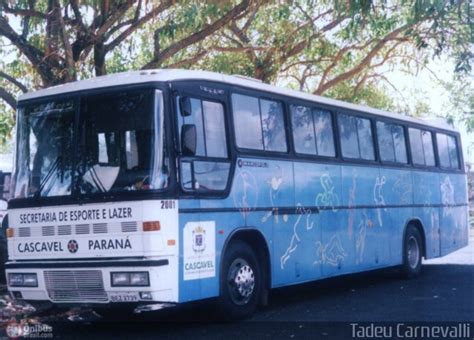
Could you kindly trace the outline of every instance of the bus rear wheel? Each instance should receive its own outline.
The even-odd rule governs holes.
[[[246,243],[237,239],[231,243],[225,253],[220,278],[220,296],[219,301],[221,313],[219,317],[226,320],[238,319],[242,319],[248,316],[254,312],[257,306],[263,287],[262,273],[255,253],[251,247]]]
[[[404,240],[403,249],[403,256],[402,273],[405,278],[414,278],[420,273],[422,265],[422,240],[421,235],[418,229],[412,225],[409,225],[407,228]]]

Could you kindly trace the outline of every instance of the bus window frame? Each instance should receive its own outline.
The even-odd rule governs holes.
[[[436,156],[439,167],[439,169],[446,171],[453,172],[464,172],[464,161],[463,156],[461,152],[461,141],[460,137],[458,133],[454,133],[441,130],[437,131],[435,131],[434,142],[435,145],[436,143],[436,147],[435,156]],[[455,141],[456,145],[456,153],[458,160],[458,166],[457,168],[453,167],[443,167],[439,159],[438,144],[437,134],[443,134],[449,137],[453,137]],[[449,149],[448,151],[448,157],[449,155]],[[451,161],[450,159],[450,163],[451,165]]]
[[[370,160],[364,159],[359,157],[359,158],[344,157],[342,151],[342,143],[340,138],[341,134],[340,134],[338,121],[336,123],[337,127],[337,137],[339,142],[340,152],[340,156],[341,160],[345,163],[353,163],[362,164],[366,166],[372,164],[379,165],[380,159],[378,152],[378,144],[376,141],[374,132],[375,126],[374,128],[375,123],[372,117],[359,114],[360,113],[354,113],[351,111],[338,111],[336,117],[337,115],[337,120],[339,119],[339,115],[343,115],[350,116],[357,118],[369,120],[371,127],[372,144],[374,153],[374,159]],[[360,154],[360,147],[359,138],[357,135],[359,146],[359,156]]]
[[[414,169],[427,169],[431,170],[438,169],[438,165],[437,152],[435,145],[435,136],[434,131],[426,127],[426,128],[419,127],[411,124],[406,127],[408,132],[407,139],[409,147],[411,163]],[[425,131],[430,133],[431,137],[431,141],[433,149],[434,157],[434,165],[426,165],[426,160],[425,153],[424,156],[425,164],[415,164],[412,157],[411,146],[411,142],[409,132],[410,127],[412,129],[416,129],[422,132]],[[424,152],[424,145],[422,149],[423,150],[423,154]]]
[[[398,168],[402,168],[406,169],[409,168],[413,168],[413,165],[411,155],[411,151],[408,144],[408,140],[407,136],[408,132],[407,128],[407,124],[403,123],[398,120],[394,120],[382,118],[382,119],[377,117],[374,120],[375,130],[377,130],[376,126],[377,122],[382,122],[386,124],[397,125],[401,126],[404,134],[405,145],[405,149],[407,161],[406,163],[387,161],[382,160],[380,152],[380,148],[378,148],[378,154],[380,161],[381,165],[387,165],[392,166]],[[396,150],[394,144],[394,156],[396,160]],[[377,132],[377,145],[379,145],[378,134]]]
[[[321,107],[323,106],[307,103],[296,103],[292,101],[287,101],[287,108],[289,124],[288,128],[290,132],[291,136],[290,138],[292,142],[292,150],[296,156],[303,158],[315,159],[326,160],[336,160],[339,158],[339,154],[338,143],[336,143],[336,138],[337,132],[335,129],[335,116],[334,111],[327,108]],[[328,112],[331,118],[331,124],[333,141],[334,151],[334,156],[328,156],[317,154],[300,153],[296,151],[296,149],[294,137],[294,133],[291,114],[291,106],[295,107],[300,106],[306,107],[312,110],[319,110],[323,111]],[[313,112],[311,112],[313,123],[314,124],[314,119]],[[317,143],[316,136],[314,133],[315,143]],[[314,130],[314,125],[313,126],[313,132]]]
[[[288,158],[291,154],[291,150],[289,142],[289,137],[288,114],[285,99],[277,95],[273,96],[271,94],[257,90],[253,91],[244,89],[239,87],[231,87],[228,94],[231,118],[230,116],[233,133],[233,138],[232,142],[240,157],[245,155],[266,157],[269,155],[270,157],[275,156],[282,156]],[[280,103],[282,109],[285,135],[286,151],[277,151],[265,150],[264,140],[262,138],[262,141],[263,150],[258,149],[244,148],[237,145],[237,137],[235,133],[234,116],[232,101],[232,95],[234,94],[252,97],[257,99],[259,103],[259,108],[260,120],[261,116],[260,100],[266,100]],[[262,137],[263,138],[263,131],[262,133]]]

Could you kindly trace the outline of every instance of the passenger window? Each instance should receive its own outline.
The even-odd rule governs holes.
[[[425,162],[423,149],[423,145],[421,137],[421,130],[417,129],[409,128],[409,134],[411,151],[413,163],[417,165],[425,165]]]
[[[457,147],[456,139],[452,136],[447,135],[438,133],[437,136],[437,140],[438,150],[440,162],[441,167],[448,168],[452,168],[459,169],[459,163]]]
[[[435,160],[433,144],[433,140],[431,132],[427,131],[422,131],[421,133],[423,145],[424,154],[425,158],[425,162],[427,166],[435,166]]]
[[[286,152],[287,150],[284,123],[282,103],[260,99],[260,104],[262,127],[262,131],[265,150],[270,151]]]
[[[335,150],[333,132],[332,122],[332,118],[330,112],[322,110],[313,110],[314,126],[316,136],[317,148],[318,155],[323,156],[335,157]]]
[[[330,112],[318,109],[313,109],[303,106],[296,106],[292,105],[291,108],[293,135],[295,146],[296,153],[335,157],[335,152],[332,122],[332,118]]]
[[[317,155],[316,148],[315,136],[313,118],[311,111],[308,107],[300,106],[295,106],[291,105],[291,113],[293,134],[293,138],[295,146],[295,152],[302,154],[306,154]]]
[[[444,134],[437,134],[437,142],[439,158],[441,167],[448,168],[450,168],[450,160],[449,156],[447,140],[447,136]]]
[[[339,128],[341,139],[341,143],[342,153],[343,157],[350,158],[359,158],[360,155],[358,142],[356,121],[353,116],[343,115],[339,115],[338,120],[339,124]]]
[[[377,122],[377,131],[380,154],[382,161],[391,162],[403,163],[407,164],[406,144],[404,130],[401,125],[392,124],[381,122]]]
[[[414,164],[419,165],[434,166],[435,164],[433,146],[431,132],[424,130],[417,129],[413,128],[409,128],[410,144],[412,159]]]
[[[358,136],[360,151],[360,155],[362,159],[369,160],[375,160],[375,155],[373,141],[371,123],[370,119],[356,118],[358,127]]]
[[[196,156],[224,158],[228,158],[226,137],[223,105],[220,103],[191,98],[190,100],[191,106],[191,115],[187,116],[178,115],[179,123],[179,132],[181,135],[181,127],[185,124],[191,124],[196,126],[196,135],[197,139],[196,150]]]
[[[233,116],[237,145],[242,148],[271,151],[287,152],[287,150],[283,110],[282,104],[278,102],[237,94],[232,94]]]
[[[452,168],[459,168],[459,164],[457,148],[457,144],[455,138],[452,136],[447,136],[448,140],[448,147],[451,165]]]
[[[375,159],[373,142],[371,124],[370,120],[343,114],[341,114],[338,119],[341,138],[342,157],[349,158],[371,160]]]
[[[232,94],[233,116],[236,138],[238,147],[260,150],[264,150],[263,144],[261,124],[258,99],[253,97],[245,96],[237,94]]]

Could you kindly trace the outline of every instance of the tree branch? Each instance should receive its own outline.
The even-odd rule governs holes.
[[[43,19],[47,19],[48,15],[44,13],[37,11],[33,9],[25,9],[13,8],[8,6],[8,2],[6,0],[2,0],[1,3],[3,9],[5,13],[14,14],[12,15],[28,16],[32,16],[37,17]]]
[[[170,7],[175,3],[175,0],[169,0],[165,1],[162,1],[159,6],[155,7],[148,13],[141,18],[136,20],[125,30],[116,38],[106,45],[105,46],[106,51],[109,51],[113,49],[117,46],[131,34],[150,20]]]
[[[10,106],[15,110],[16,110],[17,105],[15,97],[4,89],[5,88],[0,87],[0,99],[2,99]]]
[[[220,18],[211,24],[206,26],[199,31],[191,35],[176,42],[162,51],[143,67],[143,69],[147,69],[155,67],[159,65],[165,60],[169,58],[179,51],[197,42],[202,40],[217,31],[223,27],[236,17],[247,9],[250,0],[244,0],[239,4],[237,5],[225,15]]]
[[[12,76],[0,70],[0,77],[1,77],[9,81],[15,85],[17,87],[24,93],[28,92],[28,89],[20,82]]]
[[[400,34],[407,29],[413,25],[406,24],[394,30],[378,41],[374,46],[360,62],[356,66],[349,70],[345,72],[338,75],[327,82],[323,79],[314,93],[320,95],[326,91],[330,88],[341,82],[350,78],[359,73],[364,67],[370,63],[370,62],[386,44],[386,43],[395,38]]]
[[[26,57],[32,64],[35,69],[37,70],[45,84],[49,84],[54,78],[51,68],[44,61],[45,56],[43,52],[28,43],[25,38],[22,37],[16,33],[3,16],[0,16],[0,35],[4,36],[12,42]]]

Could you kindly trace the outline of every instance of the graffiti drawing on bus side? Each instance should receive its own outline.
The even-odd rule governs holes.
[[[270,185],[269,196],[272,209],[278,201],[278,196],[280,191],[280,187],[283,182],[282,170],[280,166],[276,166],[274,170],[273,176],[266,182]],[[271,210],[262,217],[262,223],[264,223],[273,215],[273,210]],[[274,216],[275,223],[279,223],[279,218],[278,213],[277,212]]]
[[[442,210],[443,212],[443,219],[450,219],[449,222],[445,220],[442,222],[445,224],[452,224],[453,226],[452,230],[451,237],[454,241],[458,237],[462,223],[462,213],[456,213],[456,209],[454,209],[455,204],[454,193],[454,188],[450,180],[449,176],[446,176],[440,186],[441,192],[441,199],[443,206]]]
[[[288,247],[285,252],[282,256],[280,260],[281,264],[281,269],[284,269],[286,262],[290,259],[290,255],[296,250],[301,240],[299,235],[300,223],[303,219],[303,223],[305,223],[305,230],[308,231],[314,227],[314,223],[311,219],[311,210],[304,207],[298,203],[297,205],[296,212],[298,215],[298,217],[294,224],[293,229],[293,233]]]
[[[400,204],[407,204],[411,203],[412,199],[412,191],[411,178],[409,174],[405,174],[399,176],[394,184],[392,189],[400,200]]]
[[[442,204],[450,208],[450,207],[454,206],[455,202],[454,197],[454,189],[449,177],[447,175],[441,184],[441,192]]]
[[[348,224],[348,230],[349,238],[352,239],[353,227],[355,213],[356,197],[356,171],[354,168],[352,176],[352,186],[349,190],[348,209],[349,207]]]
[[[326,173],[320,177],[320,182],[324,192],[320,192],[316,197],[316,206],[320,208],[325,207],[330,207],[335,213],[339,204],[339,199],[336,193],[333,192],[335,188],[332,180],[330,176]]]
[[[365,243],[367,231],[367,228],[371,228],[373,226],[373,222],[368,218],[366,211],[363,212],[363,217],[358,226],[358,231],[356,241],[356,263],[361,263],[363,260],[363,255],[365,247]]]
[[[237,188],[241,188],[241,190],[235,190],[233,197],[235,207],[240,208],[241,214],[245,215],[256,206],[258,197],[258,189],[257,182],[254,176],[249,172],[245,170],[240,170],[237,174],[235,179]]]
[[[424,194],[423,209],[423,213],[425,216],[429,216],[430,222],[430,230],[429,235],[431,242],[433,252],[436,252],[436,244],[438,244],[439,223],[438,210],[432,207],[431,205],[433,193],[426,185],[422,185],[419,190]]]
[[[344,260],[347,255],[346,251],[343,248],[340,240],[337,235],[333,235],[327,244],[323,244],[319,241],[316,242],[316,259],[313,264],[328,264],[333,266],[337,266]]]
[[[385,185],[386,181],[385,175],[381,177],[376,177],[375,185],[373,190],[374,200],[377,206],[382,206],[384,211],[386,211],[385,205],[386,206],[385,200],[382,193],[383,186]],[[382,215],[382,208],[377,208],[377,211],[379,226],[383,226]]]

